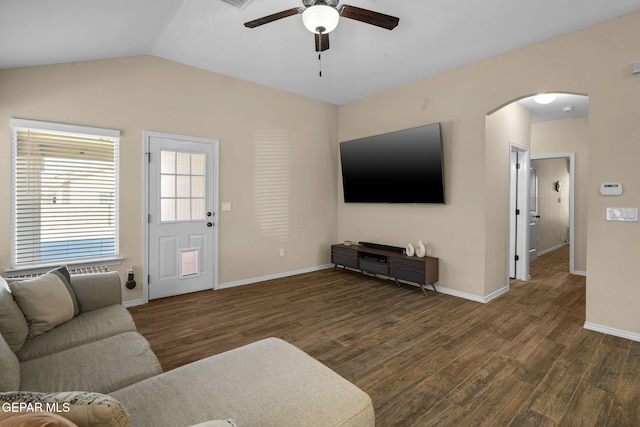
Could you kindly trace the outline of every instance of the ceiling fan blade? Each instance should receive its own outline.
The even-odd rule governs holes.
[[[344,17],[356,20],[390,30],[391,30],[397,26],[399,22],[399,18],[365,9],[348,5],[344,5],[339,8],[340,15]]]
[[[301,13],[305,8],[293,8],[288,10],[287,10],[270,15],[250,21],[245,23],[244,26],[248,28],[254,28],[274,21]]]
[[[321,34],[316,33],[314,34],[315,38],[315,48],[316,52],[322,52],[328,50],[330,46],[329,43],[329,33],[325,33]]]

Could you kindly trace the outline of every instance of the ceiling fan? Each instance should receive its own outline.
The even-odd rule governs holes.
[[[329,33],[335,29],[338,23],[340,17],[348,18],[390,30],[396,27],[399,22],[399,18],[373,11],[349,5],[344,5],[338,6],[339,0],[302,0],[303,7],[296,7],[247,22],[244,25],[249,28],[253,28],[287,17],[299,14],[302,14],[302,19],[304,24],[307,29],[315,34],[315,48],[318,53],[329,49]]]

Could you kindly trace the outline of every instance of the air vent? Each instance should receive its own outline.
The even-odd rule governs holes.
[[[244,9],[248,4],[252,2],[252,0],[223,0],[224,2],[236,7],[240,9]]]

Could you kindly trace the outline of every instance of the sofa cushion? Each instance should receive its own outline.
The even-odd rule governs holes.
[[[16,390],[19,390],[20,384],[20,364],[15,354],[4,339],[0,333],[0,392]]]
[[[122,304],[122,289],[120,277],[117,271],[112,271],[103,273],[87,274],[78,274],[74,275],[71,284],[79,304],[80,312],[86,312],[112,305],[118,305]]]
[[[46,333],[27,339],[22,348],[17,354],[18,358],[21,362],[45,356],[63,350],[126,332],[136,332],[135,324],[128,310],[121,305],[113,305],[80,314],[71,320],[56,327]]]
[[[327,367],[295,347],[279,339],[270,338],[183,366],[116,391],[109,393],[124,405],[132,424],[137,427],[150,427],[191,425],[215,419],[233,418],[239,426],[303,426],[307,427],[350,426],[374,426],[374,414],[372,402],[367,394]]]
[[[21,367],[20,390],[50,392],[56,391],[87,390],[103,393],[107,393],[137,382],[162,372],[161,366],[145,338],[136,332],[127,332],[75,347],[46,356],[22,362]]]
[[[70,283],[70,277],[65,265],[33,279],[11,282],[10,287],[15,299],[26,318],[29,328],[29,337],[37,336],[71,319],[79,313],[78,303]]]
[[[0,332],[9,346],[14,352],[18,352],[22,347],[28,335],[28,325],[23,313],[16,302],[6,281],[0,277]]]
[[[5,412],[0,409],[0,424],[4,427],[79,427],[74,423],[59,415],[54,413],[38,411],[20,412]]]
[[[15,406],[23,404],[29,408],[40,408],[40,410],[50,411],[62,416],[80,427],[131,427],[126,413],[120,402],[110,396],[93,392],[73,391],[71,392],[45,393],[35,392],[22,392],[0,393],[0,404],[7,404]]]

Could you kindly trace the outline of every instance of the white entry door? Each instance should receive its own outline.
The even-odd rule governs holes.
[[[149,155],[148,176],[148,286],[150,299],[159,298],[214,288],[217,279],[216,262],[217,182],[217,141],[161,134],[146,134]]]

